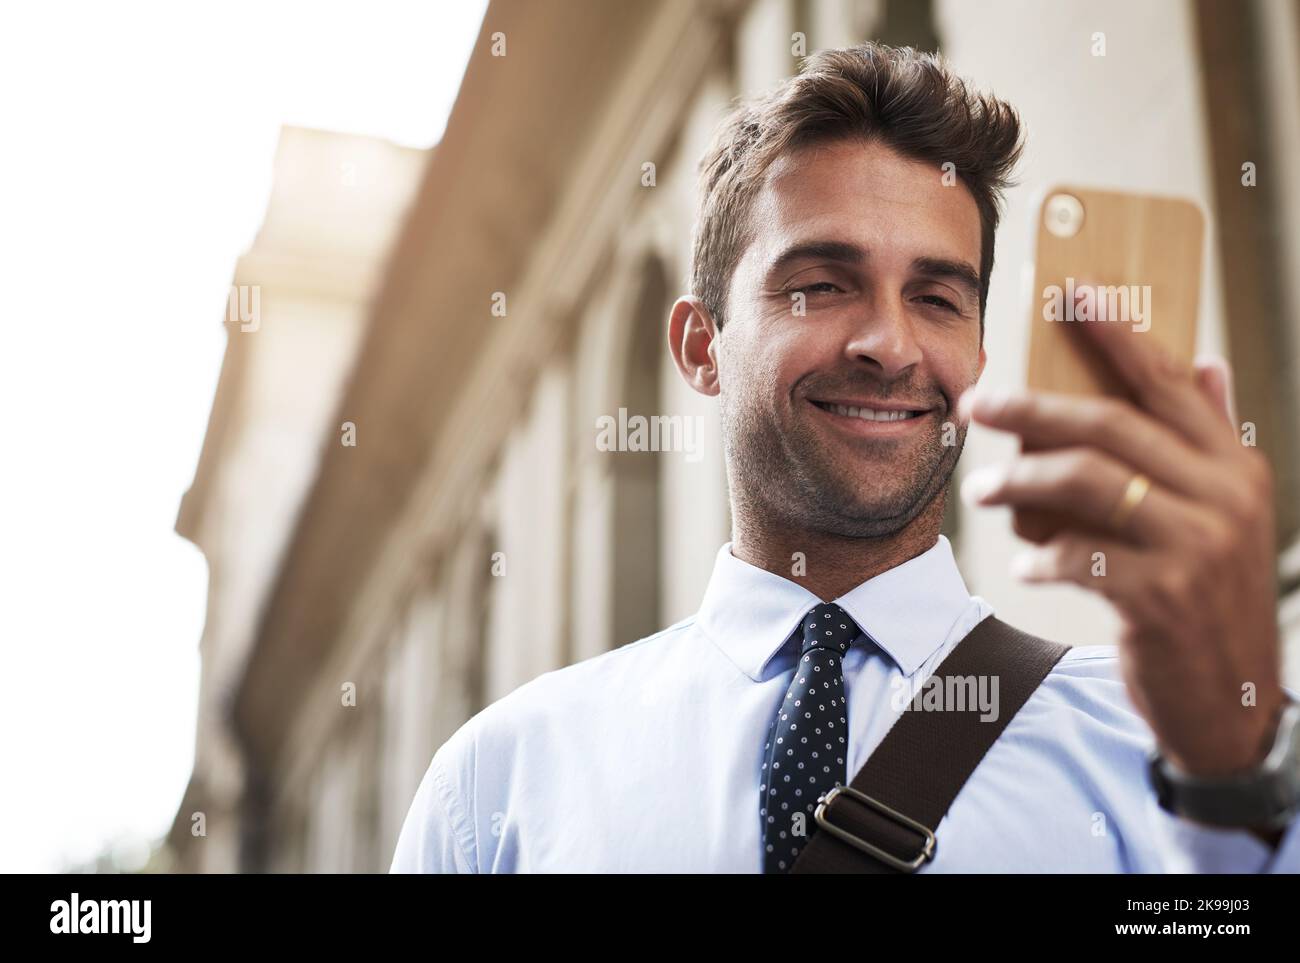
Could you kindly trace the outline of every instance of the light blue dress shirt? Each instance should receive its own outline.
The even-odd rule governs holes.
[[[797,650],[792,635],[802,616],[821,600],[794,582],[736,559],[723,544],[698,614],[647,638],[538,677],[473,716],[434,755],[402,825],[391,872],[762,872],[759,794],[764,738],[793,676]],[[1146,777],[1146,755],[1154,737],[1127,697],[1114,646],[1083,646],[1069,651],[1006,728],[937,826],[937,852],[921,872],[1300,872],[1300,832],[1293,823],[1275,852],[1246,832],[1209,829],[1169,815],[1158,807]],[[945,536],[935,546],[835,599],[864,630],[843,660],[849,708],[848,775],[856,774],[901,712],[902,703],[992,607],[967,591]]]

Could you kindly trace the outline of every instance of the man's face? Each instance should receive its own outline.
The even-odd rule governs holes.
[[[974,199],[963,185],[944,186],[940,168],[905,158],[888,147],[852,140],[808,147],[776,162],[751,212],[755,236],[733,273],[725,325],[716,342],[721,415],[732,476],[759,505],[791,526],[860,537],[887,535],[904,527],[947,485],[966,437],[953,412],[959,395],[977,380],[984,364],[979,311],[980,220]]]

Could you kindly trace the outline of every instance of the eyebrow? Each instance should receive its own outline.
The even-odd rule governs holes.
[[[922,257],[912,261],[912,269],[920,274],[933,279],[950,281],[966,289],[971,296],[978,299],[981,291],[981,280],[978,272],[966,262],[941,258]]]
[[[801,260],[816,260],[834,262],[849,265],[860,265],[868,259],[868,250],[849,242],[823,240],[797,243],[787,248],[774,258],[768,268],[765,277],[770,278],[780,271]],[[966,289],[971,296],[978,298],[981,290],[981,282],[979,274],[971,265],[963,261],[936,257],[918,257],[910,264],[913,271],[932,279],[950,281]]]
[[[768,278],[798,261],[807,260],[820,260],[855,265],[862,263],[867,259],[867,251],[856,244],[837,241],[822,240],[797,243],[787,248],[773,259],[764,275]]]

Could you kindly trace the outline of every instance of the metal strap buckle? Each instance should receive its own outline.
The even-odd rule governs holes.
[[[930,829],[879,801],[849,786],[840,785],[833,788],[821,798],[814,812],[814,817],[818,825],[845,842],[902,872],[914,872],[928,859],[933,859],[937,841],[934,834]],[[923,842],[917,856],[910,860],[900,859],[856,835],[830,822],[826,817],[827,810],[840,795],[848,795],[923,837]]]

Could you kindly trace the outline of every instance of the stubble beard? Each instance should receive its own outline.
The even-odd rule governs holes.
[[[932,418],[932,430],[926,438],[897,446],[894,460],[882,462],[882,471],[894,475],[864,485],[860,473],[867,469],[852,464],[803,419],[786,428],[778,424],[772,412],[755,404],[750,396],[739,399],[719,399],[728,475],[737,512],[760,513],[768,522],[789,531],[807,531],[853,538],[882,538],[901,532],[935,500],[946,492],[964,445],[967,427],[956,423],[953,444],[943,444],[945,419]]]

